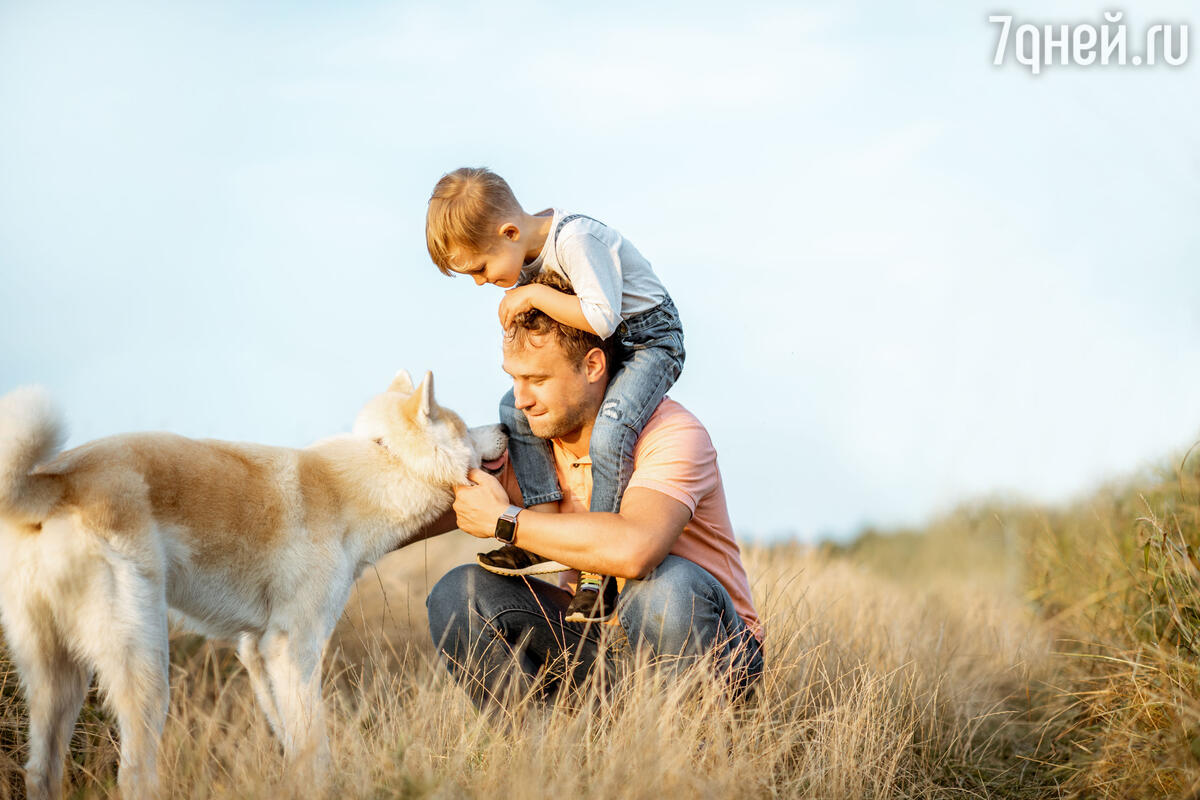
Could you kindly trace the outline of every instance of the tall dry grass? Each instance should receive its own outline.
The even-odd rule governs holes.
[[[866,535],[839,553],[847,559],[912,585],[930,585],[961,569],[986,591],[1017,594],[1055,641],[1053,689],[1059,707],[1049,715],[1042,735],[1055,745],[1058,760],[1051,773],[1061,777],[1066,796],[1119,798],[1200,797],[1200,474],[1200,458],[1191,451],[1172,466],[1146,471],[1105,487],[1069,506],[1047,509],[993,503],[964,508],[919,531]]]
[[[336,774],[330,797],[564,796],[654,798],[667,796],[860,798],[875,797],[1041,797],[1059,794],[1061,745],[1045,732],[1065,710],[1054,687],[1059,677],[1052,637],[1018,595],[979,587],[965,571],[921,587],[885,577],[868,564],[796,546],[751,547],[744,553],[759,608],[767,627],[767,670],[754,702],[734,707],[699,674],[684,682],[668,682],[646,664],[626,663],[611,683],[596,682],[548,707],[525,702],[508,719],[480,715],[436,661],[424,625],[423,595],[440,573],[468,557],[471,543],[456,534],[394,554],[361,580],[329,659],[327,686]],[[171,710],[160,761],[168,796],[195,798],[309,796],[311,788],[294,785],[231,650],[181,636],[174,641]],[[114,792],[117,753],[112,720],[92,697],[73,741],[69,779],[73,798],[104,797]],[[18,796],[25,721],[9,665],[0,660],[0,797]]]
[[[1200,795],[1200,556],[1200,480],[1195,461],[1183,458],[1177,468],[1157,471],[1129,484],[1109,487],[1077,506],[1044,515],[1028,533],[1028,560],[1036,571],[1029,598],[1068,640],[1064,647],[1075,681],[1071,696],[1072,732],[1082,753],[1069,787],[1081,794],[1126,798]]]
[[[425,628],[424,598],[440,574],[471,557],[475,542],[457,533],[391,555],[359,581],[327,660],[327,696],[336,769],[329,797],[532,796],[551,792],[583,797],[733,796],[839,798],[1200,797],[1200,484],[1194,466],[1138,475],[1067,507],[1053,509],[985,502],[953,512],[920,530],[865,534],[849,546],[813,549],[794,545],[746,548],[745,560],[768,635],[766,673],[753,702],[733,707],[699,672],[683,682],[669,681],[646,664],[624,659],[613,680],[597,680],[551,705],[519,704],[508,717],[480,715],[437,662]],[[294,784],[230,648],[179,635],[173,641],[171,710],[160,761],[169,797],[311,797],[312,787]],[[72,744],[68,779],[72,798],[108,797],[115,791],[117,746],[114,722],[94,695],[83,710]],[[21,795],[26,722],[13,668],[0,650],[0,800]],[[614,632],[610,645],[621,655],[621,637]]]

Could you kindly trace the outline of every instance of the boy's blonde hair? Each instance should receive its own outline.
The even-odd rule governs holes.
[[[435,186],[429,201],[426,226],[427,247],[434,263],[445,276],[459,274],[450,260],[451,253],[458,250],[474,253],[485,253],[491,250],[496,225],[504,216],[521,212],[521,208],[507,182],[500,176],[483,167],[473,168],[463,167],[443,175]]]

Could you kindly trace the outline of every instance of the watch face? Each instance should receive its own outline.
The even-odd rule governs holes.
[[[515,521],[501,517],[496,524],[495,538],[503,542],[511,544],[514,541],[516,528]]]

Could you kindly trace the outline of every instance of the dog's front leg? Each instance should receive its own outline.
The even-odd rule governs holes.
[[[260,637],[250,633],[244,633],[239,637],[238,656],[246,671],[257,700],[267,719],[273,734],[282,743],[285,737],[285,732],[282,727],[280,715],[272,692],[265,659],[261,647]]]
[[[323,788],[331,758],[326,732],[320,674],[322,643],[317,637],[274,630],[267,633],[259,643],[259,650],[264,658],[271,692],[278,715],[283,747],[287,760],[303,770],[297,777],[310,782],[308,786]]]

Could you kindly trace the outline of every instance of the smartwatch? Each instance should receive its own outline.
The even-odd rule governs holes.
[[[513,544],[517,528],[517,516],[524,509],[515,505],[509,505],[497,520],[494,537],[498,540],[507,544]]]

